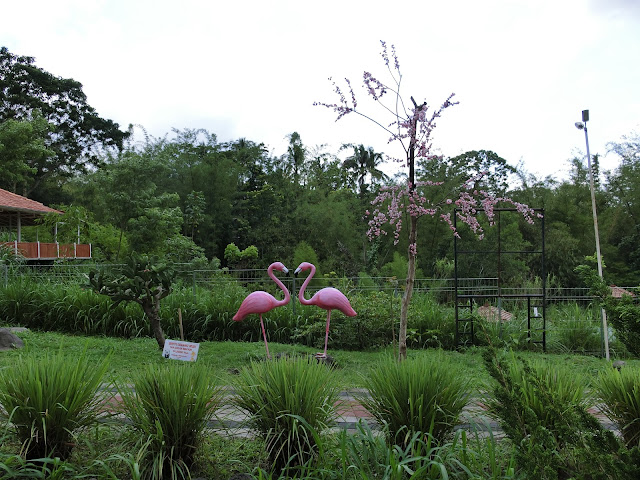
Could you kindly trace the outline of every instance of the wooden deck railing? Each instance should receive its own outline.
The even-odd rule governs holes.
[[[39,259],[46,260],[63,258],[86,259],[90,259],[92,253],[91,248],[91,244],[64,244],[54,243],[32,242],[21,242],[15,241],[13,242],[2,242],[0,244],[12,249],[16,255],[20,255],[26,259]]]

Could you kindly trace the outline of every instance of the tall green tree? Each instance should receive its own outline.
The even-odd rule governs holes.
[[[31,120],[38,111],[50,126],[46,146],[53,151],[56,155],[41,157],[39,162],[31,166],[36,170],[26,188],[26,193],[30,194],[45,180],[53,176],[67,176],[98,164],[101,151],[113,147],[120,150],[129,133],[121,131],[117,123],[99,116],[94,108],[88,104],[80,82],[56,76],[36,66],[33,57],[12,54],[6,47],[0,47],[0,122],[8,120]]]
[[[56,153],[46,146],[49,130],[49,124],[36,110],[30,120],[15,120],[11,119],[0,122],[0,187],[18,194],[27,195],[29,187],[32,183],[32,178],[37,172],[38,165],[46,164]]]
[[[289,139],[289,144],[287,148],[287,152],[283,160],[285,172],[292,180],[296,184],[300,184],[305,176],[305,162],[307,153],[307,149],[304,145],[298,132],[293,132],[286,137]]]

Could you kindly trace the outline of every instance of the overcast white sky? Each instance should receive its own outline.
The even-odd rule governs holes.
[[[4,2],[0,19],[0,43],[15,54],[34,56],[38,66],[56,75],[81,81],[89,102],[101,116],[118,122],[123,128],[138,123],[154,136],[162,136],[175,128],[204,128],[218,135],[219,142],[242,138],[265,143],[275,156],[285,153],[287,135],[297,130],[306,146],[327,144],[334,154],[341,143],[359,143],[390,153],[384,132],[358,118],[335,121],[333,111],[311,105],[316,101],[335,102],[329,78],[351,78],[362,105],[368,104],[361,80],[364,69],[386,79],[380,52],[380,38],[396,46],[401,64],[404,94],[437,106],[453,91],[460,104],[446,111],[434,133],[434,144],[443,155],[453,156],[468,150],[491,149],[515,165],[521,162],[526,170],[539,176],[566,177],[569,159],[585,151],[585,135],[574,127],[584,109],[590,109],[589,138],[592,153],[606,154],[606,144],[640,129],[640,0],[393,0],[327,0],[315,2],[276,0],[34,0]],[[612,154],[602,160],[606,169],[618,165]]]

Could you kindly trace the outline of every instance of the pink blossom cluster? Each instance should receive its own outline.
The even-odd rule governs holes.
[[[382,56],[386,66],[389,67],[389,57],[386,42],[380,39],[380,42],[382,47],[382,51],[381,56]],[[392,57],[394,61],[394,66],[395,70],[399,72],[400,66],[399,68],[399,63],[394,44],[391,48]]]
[[[330,77],[329,79],[332,83],[334,90],[339,98],[339,104],[329,104],[321,102],[314,102],[313,106],[322,106],[333,109],[338,115],[336,122],[349,113],[354,112],[357,107],[357,101],[349,79],[345,77],[345,80],[349,89],[352,101],[352,106],[347,102],[346,98],[339,85]]]
[[[380,81],[375,78],[372,74],[368,72],[364,72],[363,76],[363,80],[365,87],[370,95],[377,101],[387,92],[387,87]]]
[[[372,212],[367,211],[366,216],[371,218],[368,223],[369,227],[367,234],[370,239],[387,234],[384,225],[388,224],[393,227],[394,244],[398,243],[402,227],[402,218],[405,212],[414,217],[420,217],[424,215],[434,216],[439,208],[432,204],[423,193],[422,187],[441,185],[442,182],[430,182],[417,182],[414,189],[411,185],[401,186],[382,187],[376,198],[370,203],[376,207]]]
[[[508,204],[515,208],[529,224],[534,224],[534,217],[541,217],[541,214],[536,214],[534,210],[526,205],[506,197],[495,197],[483,190],[474,189],[473,185],[483,176],[479,174],[471,178],[463,184],[457,198],[448,198],[440,202],[435,203],[428,199],[422,187],[442,185],[444,182],[417,182],[414,189],[412,185],[387,187],[381,188],[379,195],[370,203],[375,207],[372,213],[367,211],[365,216],[369,217],[367,236],[371,239],[388,234],[384,227],[388,224],[393,229],[394,239],[394,245],[398,243],[402,227],[402,217],[406,214],[416,217],[427,215],[433,217],[447,207],[456,209],[456,216],[458,220],[467,225],[479,240],[484,237],[484,230],[478,218],[479,213],[484,213],[492,227],[495,223],[495,209],[500,204]],[[453,222],[451,213],[440,213],[439,218],[449,226],[455,236],[461,238]],[[410,244],[410,251],[415,252],[417,247]]]

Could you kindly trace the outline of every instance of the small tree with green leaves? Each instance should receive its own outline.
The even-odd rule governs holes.
[[[248,268],[258,257],[258,249],[253,244],[241,251],[234,243],[229,243],[225,249],[224,257],[230,267],[239,269]]]
[[[120,274],[114,275],[99,271],[92,271],[89,275],[90,284],[94,291],[100,294],[109,296],[117,305],[122,302],[132,301],[139,304],[150,322],[153,334],[158,343],[160,349],[164,348],[165,339],[160,321],[160,300],[171,294],[172,288],[173,271],[165,264],[158,261],[157,257],[147,256],[139,256],[134,254],[128,260]]]

